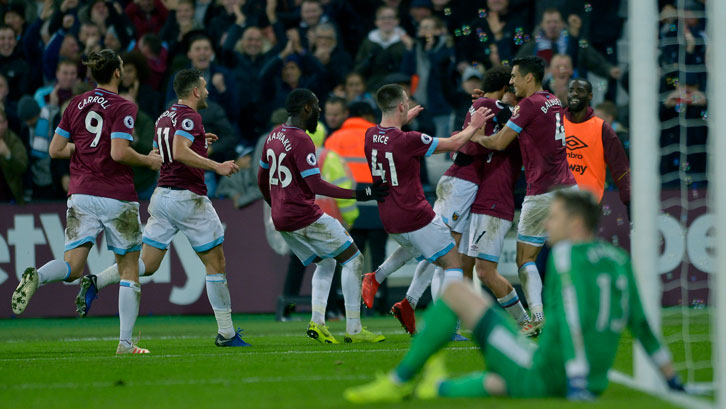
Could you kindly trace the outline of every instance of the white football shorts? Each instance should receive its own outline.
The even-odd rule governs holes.
[[[470,209],[475,199],[478,190],[478,186],[471,182],[461,179],[449,176],[442,176],[438,182],[436,191],[437,197],[433,208],[436,213],[442,216],[444,222],[453,232],[462,233],[469,225]]]
[[[128,202],[110,198],[81,194],[72,194],[67,200],[67,207],[64,251],[68,251],[89,243],[94,244],[99,233],[104,230],[108,249],[119,255],[123,255],[129,252],[140,251],[141,247],[141,227],[138,202]]]
[[[353,239],[338,220],[324,213],[320,218],[311,224],[301,229],[290,232],[280,231],[281,235],[292,251],[301,261],[306,266],[318,259],[335,258],[347,249],[353,244]]]
[[[466,253],[468,256],[497,263],[503,248],[505,238],[512,226],[512,222],[507,220],[483,214],[472,213],[470,219],[470,227],[466,235],[468,248]],[[464,237],[461,238],[463,243]]]
[[[221,244],[224,240],[224,228],[209,198],[187,190],[175,190],[164,187],[157,187],[154,191],[148,208],[150,215],[143,233],[143,243],[165,251],[179,230],[185,235],[196,252],[202,252],[207,251]]]
[[[538,195],[531,195],[525,196],[522,206],[518,227],[518,232],[517,241],[530,245],[539,247],[543,246],[548,236],[547,235],[544,223],[548,215],[550,206],[554,198],[554,195],[557,190]],[[561,189],[571,189],[578,190],[577,185],[563,188]]]
[[[427,225],[413,232],[392,234],[388,235],[415,256],[418,261],[425,259],[433,264],[439,258],[449,252],[456,245],[449,228],[443,221],[441,215],[437,214],[433,220]]]

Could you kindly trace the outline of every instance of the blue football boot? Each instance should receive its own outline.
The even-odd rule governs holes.
[[[224,338],[221,334],[217,334],[215,341],[215,345],[219,347],[246,347],[251,345],[243,340],[241,334],[243,330],[239,328],[234,337],[228,339]]]
[[[85,317],[90,310],[93,301],[98,298],[97,295],[98,291],[97,286],[97,279],[96,275],[86,275],[81,280],[79,293],[76,298],[76,308],[77,312],[81,318]]]

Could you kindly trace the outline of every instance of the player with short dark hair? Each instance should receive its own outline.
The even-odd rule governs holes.
[[[512,168],[521,167],[517,145],[515,158],[510,161],[511,148],[502,153],[495,153],[474,142],[467,142],[456,154],[454,162],[439,181],[437,188],[437,199],[434,205],[434,212],[442,216],[444,222],[450,229],[462,260],[464,275],[470,277],[475,264],[485,277],[482,281],[490,287],[504,307],[513,314],[516,320],[524,325],[530,320],[510,283],[496,272],[496,265],[505,236],[509,228],[501,217],[509,217],[509,226],[514,212],[513,185],[519,170],[515,173]],[[433,297],[437,297],[444,283],[445,277],[441,268],[434,268],[427,260],[421,260],[417,268],[404,300],[393,305],[392,312],[410,334],[415,333],[415,310],[418,300],[431,282]],[[480,130],[486,134],[492,134],[506,122],[511,110],[499,101],[509,86],[510,67],[496,67],[487,72],[484,79],[485,93],[472,104],[461,129],[466,129],[471,120],[471,116],[479,107],[486,107],[497,115]],[[364,275],[362,286],[363,301],[371,309],[379,284],[414,256],[404,247],[398,247],[375,272]],[[470,211],[481,201],[482,210],[487,215],[477,216],[477,222],[470,220]],[[458,333],[453,336],[453,340],[467,340]],[[482,229],[489,229],[489,234],[485,236]],[[492,263],[495,268],[482,268]],[[471,246],[477,249],[472,255]],[[469,231],[478,231],[474,236]]]
[[[533,318],[532,323],[522,330],[528,335],[536,335],[544,324],[544,318],[542,298],[542,283],[535,261],[546,239],[544,221],[555,190],[562,188],[576,188],[575,180],[568,166],[566,154],[566,137],[563,124],[564,110],[562,103],[557,97],[542,89],[542,81],[544,74],[544,62],[540,57],[530,56],[512,60],[511,83],[514,87],[516,96],[521,99],[507,122],[499,132],[489,136],[478,136],[474,139],[486,148],[494,150],[505,150],[513,141],[518,140],[527,181],[527,189],[518,226],[517,251],[517,262],[520,277]]]
[[[380,124],[367,130],[365,138],[365,151],[374,181],[390,183],[392,193],[387,200],[378,206],[384,229],[402,248],[397,251],[403,263],[413,257],[442,267],[447,282],[463,278],[462,263],[455,249],[455,244],[449,229],[441,215],[434,212],[424,195],[419,175],[421,158],[437,153],[459,150],[469,141],[475,132],[494,116],[489,108],[483,107],[471,111],[471,121],[462,131],[446,139],[434,138],[421,132],[404,132],[400,128],[413,119],[424,109],[420,106],[409,109],[409,97],[399,84],[389,84],[381,87],[375,95],[383,116]],[[410,334],[415,332],[415,320],[410,303],[419,296],[409,294],[408,298],[393,306],[392,311]],[[366,294],[365,301],[370,307],[379,284],[383,279],[382,275],[376,279],[376,273],[366,274],[363,286]],[[423,290],[419,289],[422,294],[431,279],[425,268],[419,268],[413,281],[423,282]]]
[[[271,216],[276,229],[305,266],[315,262],[316,266],[312,281],[312,317],[306,333],[310,337],[322,343],[338,343],[325,324],[325,314],[328,296],[336,266],[336,261],[342,265],[341,277],[346,314],[346,327],[345,342],[380,342],[386,338],[382,335],[372,333],[361,326],[360,315],[360,279],[363,257],[350,236],[338,220],[324,213],[315,202],[315,195],[346,199],[354,198],[359,201],[382,200],[388,194],[388,187],[379,183],[365,189],[356,190],[344,189],[322,180],[313,142],[306,132],[316,132],[320,111],[318,97],[311,90],[301,88],[291,91],[286,100],[287,121],[273,130],[266,139],[258,173],[258,184],[264,199],[271,207]]]
[[[114,51],[107,49],[90,54],[84,63],[98,84],[97,88],[73,98],[64,113],[49,147],[49,153],[52,158],[70,158],[70,178],[64,260],[53,260],[37,269],[30,267],[25,270],[19,284],[12,297],[12,309],[15,314],[21,314],[38,287],[48,283],[60,281],[72,282],[82,276],[89,252],[99,233],[104,230],[108,248],[115,253],[120,272],[119,305],[120,335],[117,354],[150,352],[133,344],[131,336],[138,313],[140,295],[138,260],[141,247],[141,233],[138,198],[134,188],[132,166],[142,166],[158,170],[162,162],[160,155],[154,151],[145,156],[135,152],[131,147],[137,110],[136,106],[116,94],[123,75],[123,61]]]
[[[138,267],[141,275],[149,276],[157,271],[174,236],[181,230],[206,268],[206,291],[218,325],[218,332],[214,344],[221,347],[234,347],[249,346],[234,329],[231,314],[231,304],[226,275],[226,262],[223,251],[224,229],[219,218],[208,197],[204,176],[204,170],[214,171],[221,176],[229,176],[240,170],[233,161],[219,163],[207,158],[208,143],[217,139],[216,135],[205,132],[199,110],[206,108],[208,93],[202,71],[186,69],[176,73],[173,84],[178,100],[160,116],[155,125],[154,148],[158,150],[163,161],[158,182],[149,206],[150,217],[144,229],[142,252]],[[87,275],[82,279],[79,293],[76,299],[77,310],[82,318],[86,316],[99,290],[119,280],[118,265],[113,265],[97,275]]]
[[[683,391],[684,387],[673,367],[670,353],[651,330],[641,304],[629,257],[624,250],[596,238],[595,234],[600,213],[599,206],[590,192],[561,190],[554,193],[546,224],[553,250],[550,256],[547,278],[547,329],[541,337],[538,345],[521,335],[508,317],[499,310],[488,294],[478,295],[465,283],[454,283],[445,290],[442,298],[428,308],[425,318],[426,326],[413,340],[410,350],[395,369],[368,384],[348,389],[343,393],[346,399],[354,403],[397,402],[412,394],[421,399],[441,397],[476,397],[505,396],[521,398],[567,397],[572,400],[590,400],[604,392],[608,385],[608,372],[613,364],[622,333],[626,327],[641,344],[672,390]],[[480,348],[488,369],[459,378],[447,379],[444,352],[440,352],[446,345],[458,320],[473,331],[473,336]],[[423,369],[423,375],[417,385],[415,378]]]

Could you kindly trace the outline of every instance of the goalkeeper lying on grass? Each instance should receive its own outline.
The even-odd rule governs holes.
[[[594,238],[601,209],[592,195],[581,191],[557,191],[547,222],[550,240],[554,245],[549,261],[546,286],[548,323],[538,345],[519,335],[517,327],[496,305],[488,295],[478,296],[465,282],[448,285],[443,295],[426,313],[424,327],[413,340],[409,352],[394,370],[368,384],[347,389],[343,395],[349,401],[358,403],[399,401],[412,394],[419,398],[508,396],[515,397],[565,397],[576,400],[589,400],[602,393],[608,385],[607,374],[613,363],[622,331],[627,327],[659,368],[671,389],[683,391],[683,386],[673,368],[669,352],[658,340],[649,327],[641,305],[629,258],[623,250]],[[437,352],[447,345],[458,321],[473,331],[473,336],[483,352],[487,370],[459,378],[447,379],[443,354]],[[416,376],[423,368],[423,374],[418,383]]]

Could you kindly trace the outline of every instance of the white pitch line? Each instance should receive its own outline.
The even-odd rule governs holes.
[[[200,385],[221,384],[227,386],[234,384],[275,383],[280,382],[301,382],[320,381],[343,380],[367,380],[372,377],[364,375],[348,375],[346,376],[309,376],[287,377],[252,377],[236,379],[232,381],[228,378],[194,379],[167,379],[141,382],[135,381],[123,381],[123,386],[163,386],[186,385]],[[120,385],[119,383],[110,381],[100,382],[94,382],[34,383],[6,384],[0,384],[0,390],[34,390],[57,389],[66,389],[115,387]]]
[[[239,356],[250,355],[304,355],[327,354],[364,353],[390,353],[394,352],[409,351],[408,347],[404,348],[370,349],[350,349],[328,350],[309,350],[269,351],[252,351],[248,348],[242,349],[246,352],[241,352]],[[91,356],[73,355],[75,356],[57,357],[36,357],[0,358],[0,362],[13,362],[20,361],[24,362],[39,361],[61,361],[65,360],[84,361],[97,361],[103,359],[117,359],[122,358],[114,355],[104,356]],[[138,359],[171,358],[203,357],[214,356],[222,356],[229,357],[233,354],[208,353],[202,354],[151,354],[138,356]],[[479,347],[451,347],[446,350],[475,350]]]
[[[118,340],[118,336],[109,336],[105,337],[73,337],[61,338],[53,341],[62,342],[82,342],[105,341],[109,341]],[[301,332],[297,332],[295,333],[248,333],[250,334],[243,333],[242,336],[254,338],[263,337],[295,337],[306,338],[305,334]],[[142,339],[149,340],[163,340],[186,339],[209,339],[211,336],[212,340],[216,334],[209,336],[143,336]],[[45,339],[34,339],[12,338],[0,341],[0,342],[8,344],[30,342],[45,342],[49,340]],[[401,335],[406,333],[403,332],[399,333],[382,333],[383,335],[388,336]],[[343,333],[335,334],[332,335],[338,335],[343,336]]]

